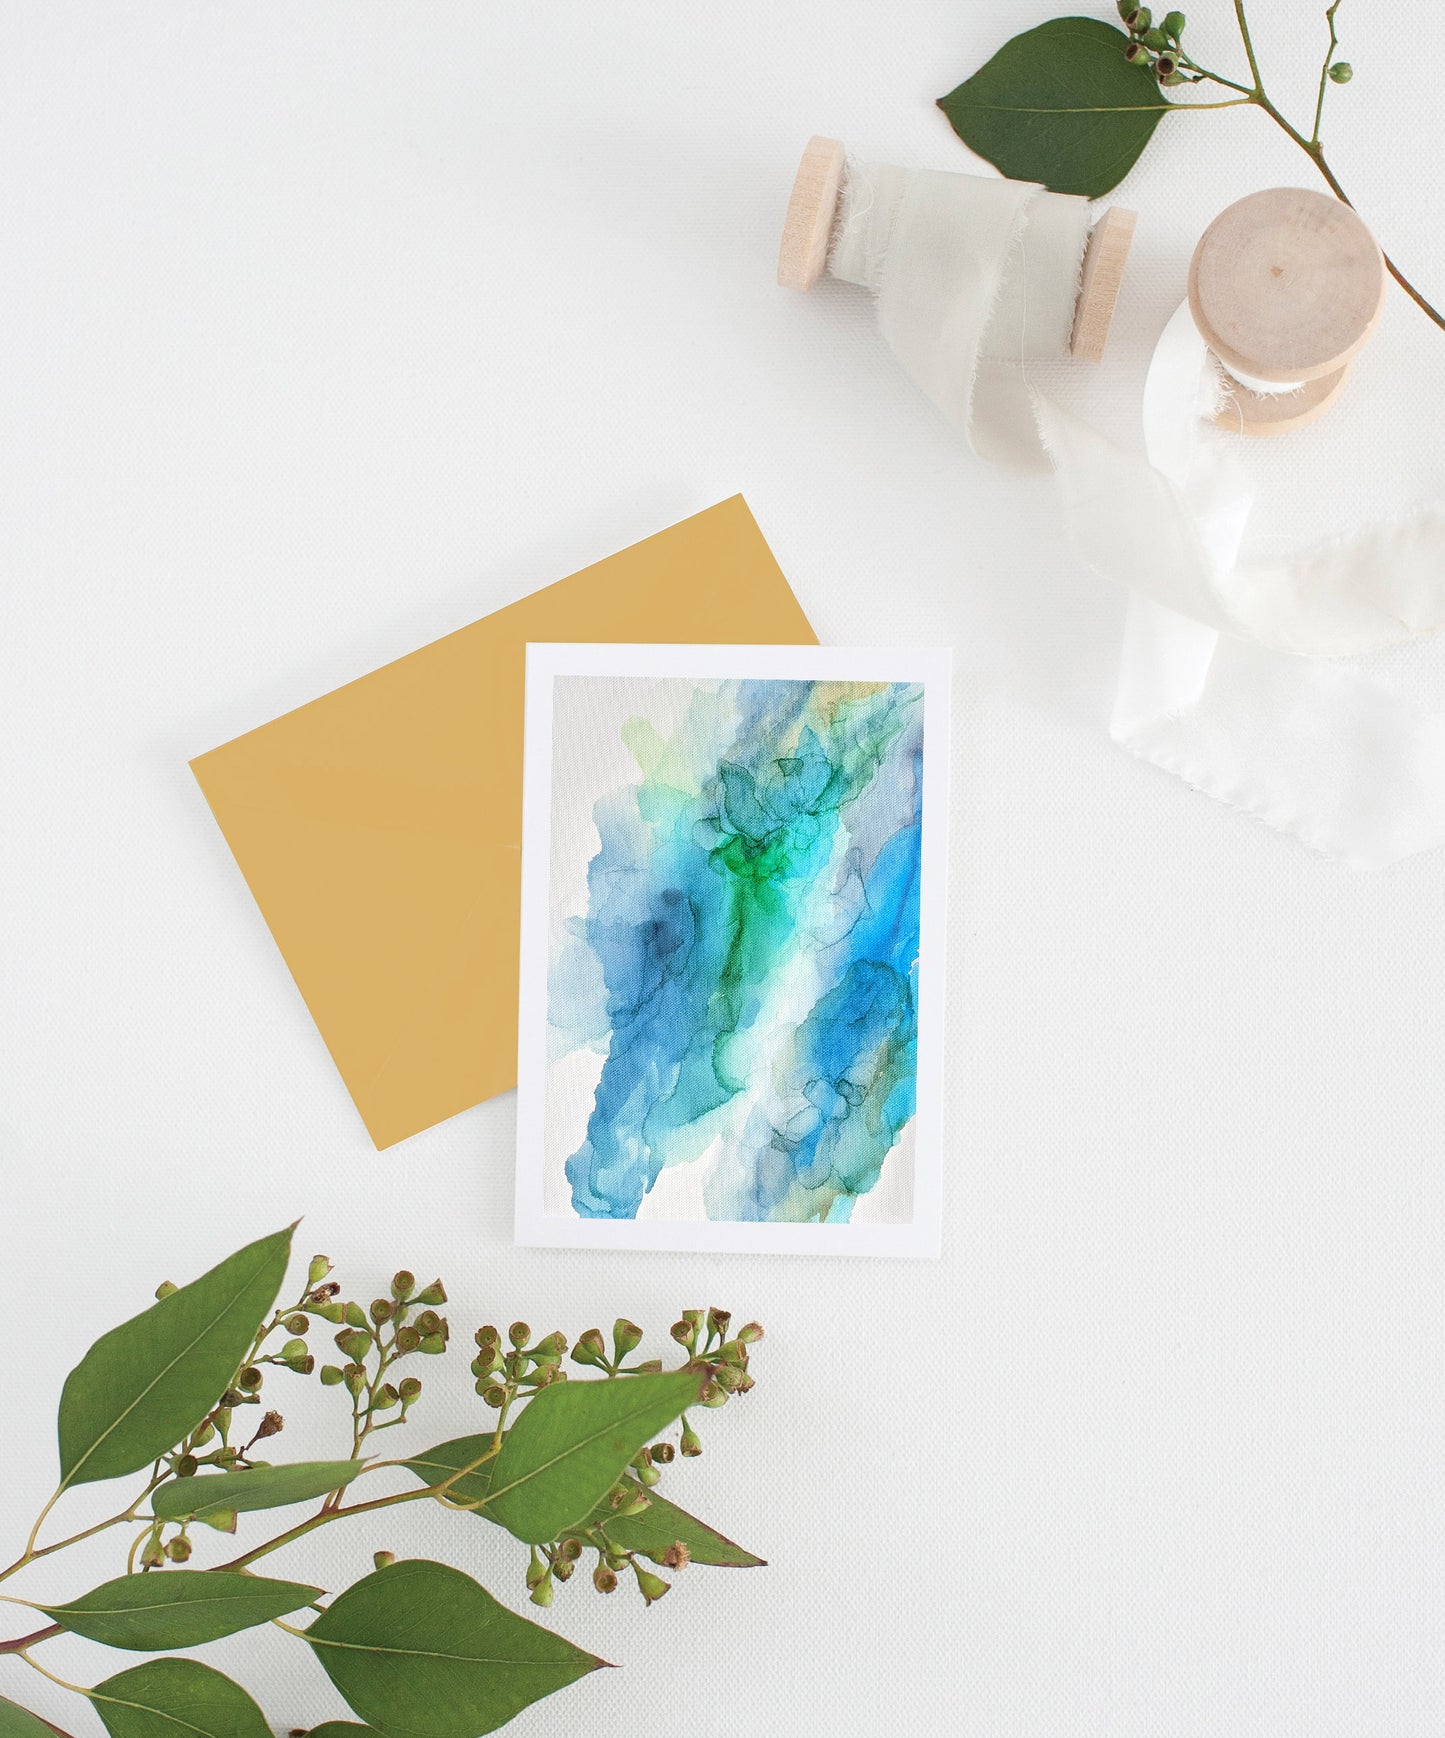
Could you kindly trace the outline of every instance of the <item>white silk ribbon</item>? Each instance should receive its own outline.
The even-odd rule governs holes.
[[[1119,744],[1218,799],[1355,866],[1379,867],[1445,842],[1445,714],[1420,709],[1383,688],[1354,662],[1445,626],[1445,509],[1437,508],[1285,561],[1239,565],[1239,554],[1252,502],[1243,472],[1205,419],[1220,393],[1215,366],[1184,305],[1169,322],[1152,357],[1143,403],[1144,456],[1127,452],[1033,386],[1029,362],[1066,353],[1090,217],[1089,203],[1018,182],[851,164],[829,261],[831,273],[872,290],[882,333],[906,371],[987,460],[1025,469],[1052,470],[1071,542],[1087,565],[1131,592],[1111,732]]]

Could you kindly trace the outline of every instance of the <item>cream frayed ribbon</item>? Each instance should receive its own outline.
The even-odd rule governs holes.
[[[1238,565],[1252,498],[1241,471],[1203,420],[1220,390],[1212,361],[1184,306],[1166,326],[1151,363],[1142,406],[1146,456],[1130,454],[1040,392],[1029,380],[1028,363],[1066,353],[1090,216],[1089,203],[1026,184],[941,172],[850,164],[829,261],[830,273],[873,291],[881,332],[910,377],[966,436],[980,457],[1017,468],[1053,471],[1070,539],[1086,564],[1131,592],[1111,731],[1116,741],[1206,793],[1353,865],[1376,868],[1445,843],[1445,716],[1400,699],[1342,660],[1379,653],[1445,626],[1445,510],[1437,509],[1285,562]]]

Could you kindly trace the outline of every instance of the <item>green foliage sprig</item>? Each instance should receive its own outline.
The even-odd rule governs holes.
[[[1351,82],[1354,68],[1338,55],[1337,15],[1343,0],[1331,0],[1324,13],[1329,35],[1320,71],[1311,131],[1307,133],[1286,118],[1267,91],[1242,0],[1234,0],[1234,11],[1248,70],[1247,77],[1231,78],[1199,64],[1185,46],[1186,14],[1172,9],[1157,20],[1149,8],[1117,0],[1123,31],[1097,18],[1060,17],[1010,39],[989,62],[938,102],[956,132],[968,146],[1012,178],[1039,182],[1053,191],[1098,197],[1115,187],[1135,164],[1164,115],[1250,106],[1264,112],[1310,159],[1333,193],[1346,204],[1352,204],[1327,160],[1321,135],[1328,90]],[[1386,267],[1399,286],[1436,325],[1445,329],[1443,316],[1386,256]],[[1165,91],[1208,84],[1235,94],[1216,101],[1174,101]]]
[[[422,1500],[502,1527],[528,1548],[524,1579],[533,1604],[544,1608],[590,1552],[593,1587],[609,1594],[629,1575],[649,1606],[670,1588],[656,1568],[677,1572],[690,1562],[747,1568],[760,1560],[657,1493],[663,1467],[702,1452],[692,1415],[752,1389],[748,1351],[763,1335],[753,1322],[733,1332],[727,1311],[686,1310],[671,1330],[683,1362],[636,1358],[643,1330],[619,1318],[608,1342],[597,1328],[582,1333],[570,1358],[595,1379],[568,1380],[568,1340],[558,1331],[537,1338],[525,1322],[479,1328],[470,1372],[488,1415],[485,1429],[397,1459],[368,1453],[377,1434],[406,1424],[424,1388],[411,1363],[444,1354],[451,1334],[442,1282],[422,1287],[404,1270],[367,1306],[344,1298],[326,1257],[313,1257],[296,1301],[278,1308],[294,1227],[248,1245],[187,1286],[161,1285],[152,1306],[98,1340],[65,1381],[58,1413],[60,1481],[1,1583],[46,1557],[110,1529],[133,1529],[123,1574],[61,1604],[0,1595],[49,1621],[0,1644],[0,1652],[87,1699],[113,1738],[270,1738],[263,1712],[237,1682],[195,1659],[149,1658],[88,1687],[64,1681],[33,1655],[41,1643],[66,1632],[133,1653],[167,1654],[268,1622],[303,1641],[363,1724],[328,1722],[312,1738],[477,1738],[605,1662],[502,1605],[477,1582],[450,1565],[375,1552],[373,1572],[332,1598],[308,1583],[260,1577],[251,1565],[323,1526]],[[338,1460],[277,1463],[268,1458],[285,1422],[266,1389],[273,1376],[312,1377],[345,1400],[346,1454]],[[72,1486],[142,1473],[145,1485],[120,1512],[69,1537],[41,1544],[45,1520]],[[241,1517],[303,1504],[320,1506],[213,1568],[186,1567],[205,1534],[237,1534]],[[67,1733],[0,1695],[0,1738],[68,1738]],[[339,1361],[318,1362],[311,1336],[332,1329]],[[380,1475],[383,1493],[353,1500],[353,1488]]]

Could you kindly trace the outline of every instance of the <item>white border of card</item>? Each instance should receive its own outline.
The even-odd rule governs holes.
[[[941,1116],[951,658],[948,650],[771,646],[532,644],[527,646],[517,1120],[516,1242],[523,1245],[645,1250],[938,1257],[941,1243]],[[920,901],[917,1092],[914,1126],[913,1218],[907,1223],[808,1224],[642,1219],[625,1221],[545,1211],[545,1094],[547,1089],[553,694],[555,678],[569,675],[920,682],[924,687],[923,821]]]

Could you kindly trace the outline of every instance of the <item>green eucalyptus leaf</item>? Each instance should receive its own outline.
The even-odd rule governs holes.
[[[411,1559],[380,1569],[343,1592],[305,1634],[327,1674],[353,1711],[387,1738],[477,1738],[503,1725],[531,1703],[575,1681],[605,1663],[557,1635],[512,1613],[469,1577],[446,1565]]]
[[[569,1381],[545,1388],[531,1400],[505,1437],[493,1470],[484,1513],[525,1542],[545,1543],[582,1522],[618,1480],[635,1454],[697,1400],[705,1378],[696,1372],[684,1371],[607,1380]]]
[[[58,1426],[62,1487],[130,1474],[152,1463],[196,1426],[225,1390],[272,1305],[285,1274],[292,1233],[290,1228],[242,1248],[196,1281],[181,1288],[99,1339],[67,1378],[60,1401]]]
[[[306,1734],[306,1738],[372,1738],[375,1729],[362,1723],[335,1720],[325,1722],[310,1729]]]
[[[741,1567],[763,1566],[764,1561],[653,1491],[646,1492],[650,1507],[636,1516],[621,1517],[608,1504],[606,1493],[586,1518],[586,1525],[605,1525],[608,1536],[624,1550],[634,1550],[658,1563],[675,1541],[685,1544],[693,1562],[707,1565]],[[405,1464],[424,1485],[435,1485],[489,1451],[493,1439],[490,1433],[454,1439],[429,1449]],[[475,1503],[489,1496],[495,1459],[460,1478],[447,1495],[460,1502]],[[474,1510],[484,1519],[495,1520],[487,1507]]]
[[[164,1572],[125,1576],[106,1583],[64,1606],[37,1606],[67,1630],[106,1645],[140,1651],[159,1651],[196,1646],[265,1622],[310,1604],[321,1595],[318,1588],[229,1571],[172,1569]]]
[[[54,1730],[38,1716],[21,1706],[4,1698],[0,1698],[0,1738],[55,1738]]]
[[[276,1508],[324,1496],[352,1481],[364,1469],[364,1460],[302,1462],[240,1470],[232,1473],[198,1474],[186,1479],[169,1480],[152,1494],[152,1511],[157,1517],[169,1520]]]
[[[427,1450],[406,1462],[406,1467],[425,1485],[434,1487],[464,1467],[470,1466],[492,1450],[493,1434],[489,1433],[453,1439]],[[450,1488],[446,1496],[452,1501],[471,1504],[484,1501],[490,1491],[495,1459],[490,1459],[459,1479]]]
[[[634,1551],[660,1564],[674,1542],[686,1546],[691,1562],[715,1566],[744,1567],[765,1566],[765,1560],[749,1552],[682,1509],[660,1497],[655,1491],[648,1491],[649,1507],[637,1514],[623,1517],[610,1509],[605,1498],[589,1518],[589,1524],[605,1526],[606,1536],[623,1551]]]
[[[225,1675],[195,1660],[165,1658],[145,1662],[111,1677],[92,1689],[92,1705],[113,1738],[271,1738],[270,1730],[259,1707],[241,1687]]]
[[[1114,188],[1135,164],[1170,105],[1149,68],[1124,60],[1129,38],[1113,26],[1094,18],[1065,16],[1015,36],[979,71],[938,102],[962,141],[1010,178],[1040,183],[1054,192],[1097,197]]]

